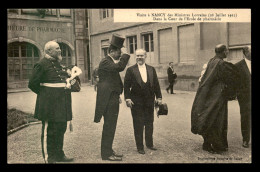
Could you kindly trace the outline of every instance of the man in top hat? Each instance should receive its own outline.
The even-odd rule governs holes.
[[[143,142],[143,138],[144,126],[145,128],[145,141],[147,148],[152,150],[156,150],[153,143],[153,130],[154,112],[155,96],[157,104],[162,104],[162,96],[159,83],[156,72],[155,68],[145,63],[146,55],[146,51],[142,49],[137,49],[135,53],[136,55],[136,64],[132,66],[127,69],[124,81],[124,94],[127,106],[131,108],[131,111],[133,120],[134,134],[138,153],[145,154]]]
[[[251,123],[251,46],[247,46],[243,48],[243,53],[245,57],[245,58],[235,64],[239,72],[240,77],[239,80],[239,88],[237,93],[237,97],[239,104],[240,108],[241,122],[241,130],[243,139],[243,143],[242,146],[246,148],[250,147],[249,146],[250,137]]]
[[[227,130],[228,120],[228,102],[229,98],[234,96],[237,84],[237,71],[235,66],[231,63],[222,60],[227,57],[228,50],[226,46],[222,44],[220,44],[215,47],[215,51],[216,55],[212,58],[208,62],[206,70],[199,83],[199,86],[192,106],[191,115],[191,132],[202,136],[204,140],[203,147],[202,145],[203,150],[207,151],[211,153],[220,153],[228,150]]]
[[[119,105],[121,102],[120,95],[123,91],[123,84],[119,72],[122,72],[125,68],[129,60],[130,56],[131,55],[127,54],[126,48],[122,48],[125,39],[113,34],[110,47],[108,49],[108,56],[101,60],[98,71],[99,79],[97,90],[96,106],[95,113],[94,122],[99,123],[103,115],[104,121],[102,135],[101,144],[101,154],[102,160],[117,161],[121,161],[123,155],[116,153],[112,148],[115,133],[117,122],[119,110]]]

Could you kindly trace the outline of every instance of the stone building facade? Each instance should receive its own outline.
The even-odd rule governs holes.
[[[114,23],[114,9],[8,9],[8,24],[7,28],[8,34],[8,65],[7,75],[8,81],[8,88],[14,88],[27,87],[28,79],[32,71],[33,65],[44,55],[43,50],[45,43],[51,40],[55,40],[59,43],[62,50],[63,59],[62,63],[66,65],[77,65],[82,69],[83,73],[80,78],[83,83],[91,82],[91,75],[93,71],[98,65],[101,60],[106,54],[112,34],[116,33],[126,37],[124,45],[128,50],[131,56],[128,66],[135,64],[134,52],[138,48],[144,48],[147,52],[147,63],[155,67],[159,78],[160,84],[163,90],[168,85],[167,76],[168,62],[174,62],[174,69],[178,75],[177,82],[173,89],[183,90],[196,91],[198,86],[198,80],[203,66],[208,60],[214,56],[214,48],[216,44],[222,43],[227,45],[229,49],[229,55],[226,60],[234,63],[243,58],[242,47],[251,44],[251,23],[162,23],[156,22],[144,23],[124,22]],[[125,72],[121,72],[121,77],[124,78]]]
[[[157,71],[161,87],[164,88],[168,85],[167,76],[168,62],[174,62],[174,69],[179,77],[174,89],[196,91],[198,86],[198,81],[203,65],[208,62],[208,60],[214,56],[214,49],[216,45],[222,43],[227,45],[230,52],[227,60],[234,63],[243,58],[242,51],[242,46],[251,44],[251,23],[156,23],[126,23],[122,22],[114,23],[113,17],[114,13],[113,9],[89,9],[90,26],[90,45],[91,67],[95,68],[103,57],[107,54],[107,50],[111,36],[114,32],[127,38],[126,39],[124,45],[129,50],[131,57],[128,66],[135,64],[134,53],[136,48],[144,48],[147,52],[147,63],[155,67]],[[125,71],[121,73],[122,78],[124,77]]]
[[[54,40],[58,42],[61,48],[63,57],[62,64],[67,66],[76,64],[82,69],[83,73],[80,77],[83,83],[88,81],[88,60],[86,44],[88,44],[88,33],[87,29],[88,25],[87,18],[87,13],[86,9],[11,9],[7,9],[8,16],[7,32],[8,30],[7,41],[8,54],[7,59],[7,71],[8,89],[15,88],[23,88],[27,87],[29,77],[31,75],[34,64],[44,56],[44,51],[43,53],[45,43],[49,41]]]

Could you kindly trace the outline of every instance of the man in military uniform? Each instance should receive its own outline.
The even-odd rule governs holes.
[[[61,66],[60,62],[62,59],[61,54],[61,50],[58,43],[51,41],[46,43],[44,48],[45,54],[44,58],[35,64],[32,75],[29,80],[28,86],[33,92],[37,94],[36,104],[34,117],[42,121],[42,151],[45,162],[47,158],[48,163],[65,162],[69,162],[73,161],[73,158],[69,158],[65,156],[63,149],[64,134],[65,134],[67,127],[67,121],[72,120],[71,93],[71,89],[65,89],[66,84],[66,80],[69,76],[65,68]],[[44,144],[44,136],[47,129],[47,155],[45,155]]]

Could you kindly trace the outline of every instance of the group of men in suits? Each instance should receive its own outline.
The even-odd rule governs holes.
[[[157,150],[153,144],[153,132],[154,110],[154,103],[162,104],[162,96],[160,87],[156,72],[152,66],[145,64],[146,55],[146,51],[142,49],[136,49],[136,64],[128,68],[125,75],[124,86],[121,79],[119,73],[124,70],[129,60],[130,56],[126,51],[126,48],[123,47],[124,38],[117,35],[113,35],[110,46],[108,50],[108,56],[101,60],[98,71],[99,77],[99,82],[97,88],[97,95],[94,122],[98,123],[103,116],[104,121],[101,142],[101,156],[103,160],[116,161],[122,161],[123,155],[115,152],[112,148],[117,122],[119,109],[119,104],[123,101],[119,98],[124,89],[124,93],[126,104],[131,110],[133,121],[134,133],[137,149],[140,154],[145,154],[143,142],[143,133],[145,128],[145,142],[148,149]]]
[[[102,117],[104,121],[101,142],[101,156],[103,160],[116,161],[122,161],[123,155],[115,152],[112,147],[115,134],[119,110],[119,104],[122,103],[120,96],[124,91],[126,105],[131,109],[135,140],[138,153],[145,154],[143,140],[143,131],[145,134],[145,141],[146,147],[152,150],[158,150],[154,147],[153,140],[154,104],[162,104],[162,96],[157,74],[155,68],[145,63],[146,55],[146,51],[142,49],[137,49],[135,53],[136,57],[136,64],[127,68],[123,85],[119,73],[125,69],[130,57],[126,50],[123,46],[124,38],[119,36],[113,35],[109,49],[108,56],[101,60],[98,69],[99,82],[98,83],[94,122],[99,123]],[[227,138],[227,102],[230,96],[234,95],[234,89],[240,106],[241,120],[241,127],[243,139],[243,147],[249,147],[251,123],[251,46],[247,46],[243,50],[245,58],[234,65],[223,60],[227,54],[227,46],[220,44],[215,47],[216,56],[209,60],[205,73],[200,82],[192,108],[191,119],[192,128],[191,129],[193,133],[202,135],[204,139],[203,149],[213,153],[223,151],[227,151],[228,147]],[[66,156],[63,150],[64,133],[66,132],[67,122],[72,120],[71,94],[71,89],[64,89],[66,86],[66,80],[69,76],[65,67],[60,64],[62,59],[61,54],[61,50],[57,42],[51,41],[45,44],[45,57],[34,66],[33,73],[29,81],[28,87],[37,94],[36,104],[34,117],[42,121],[42,150],[43,156],[48,163],[65,162],[72,162],[74,159]],[[44,145],[47,145],[47,154],[45,154]],[[44,137],[46,131],[47,139]],[[44,144],[44,140],[48,141]]]
[[[126,52],[126,48],[122,48],[123,42],[121,37],[121,45],[111,44],[109,48],[109,54],[100,62],[99,69],[99,83],[97,91],[96,109],[94,122],[99,122],[103,115],[104,119],[101,146],[101,156],[103,160],[118,161],[122,160],[123,155],[115,153],[112,147],[118,115],[120,101],[120,95],[124,90],[124,95],[127,107],[130,107],[133,120],[134,135],[138,153],[145,154],[143,140],[145,140],[146,147],[152,150],[158,150],[154,147],[153,138],[154,104],[157,103],[162,104],[162,95],[155,68],[145,63],[146,55],[146,51],[142,49],[137,49],[135,53],[136,57],[136,64],[127,68],[123,86],[119,73],[124,70],[130,57]],[[193,103],[191,115],[191,129],[192,133],[202,135],[204,140],[203,149],[211,153],[219,153],[228,150],[227,131],[228,125],[227,120],[228,116],[227,109],[228,100],[236,95],[240,106],[241,118],[241,127],[243,139],[243,147],[249,147],[250,134],[251,102],[251,79],[249,63],[251,60],[251,46],[246,47],[243,51],[245,59],[234,65],[222,59],[227,58],[228,49],[224,44],[218,44],[215,49],[216,55],[208,63],[204,74],[200,81],[198,90]],[[175,80],[170,78],[170,86],[165,90],[173,92],[172,84]],[[168,74],[177,76],[173,69],[168,70]],[[145,134],[145,139],[143,139],[143,131]],[[172,68],[173,63],[170,63],[170,68]]]

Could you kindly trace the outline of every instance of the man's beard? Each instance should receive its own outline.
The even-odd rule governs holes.
[[[59,55],[58,54],[57,59],[60,63],[62,61],[62,57],[63,56]]]

